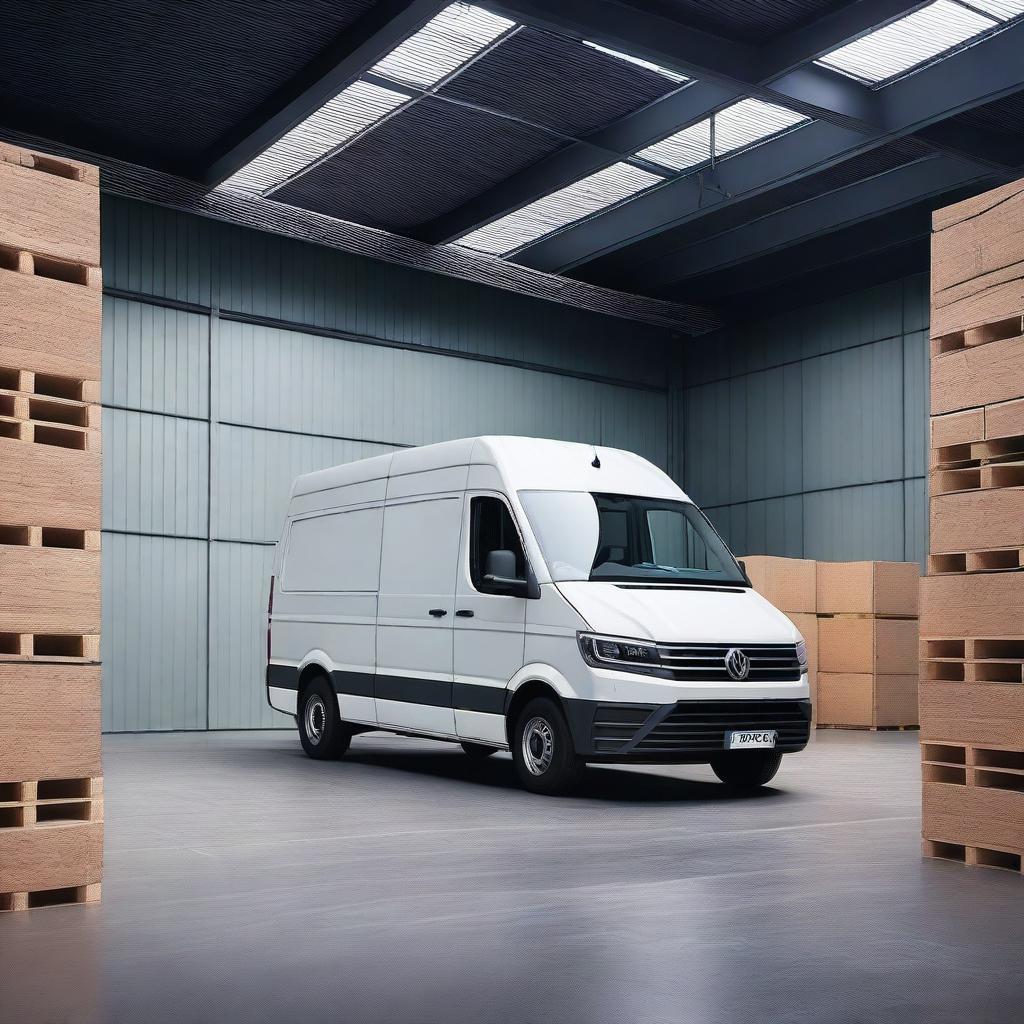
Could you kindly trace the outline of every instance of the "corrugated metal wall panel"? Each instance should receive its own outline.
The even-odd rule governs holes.
[[[279,539],[292,482],[300,474],[385,453],[394,449],[389,446],[232,426],[215,425],[212,449],[211,531],[213,539],[273,543]]]
[[[902,348],[901,339],[891,339],[807,360],[803,364],[803,486],[807,489],[825,488],[872,481],[897,479],[903,476],[903,453]]]
[[[828,558],[924,558],[927,512],[923,478],[927,470],[928,363],[927,320],[927,277],[919,275],[693,341],[684,351],[681,405],[685,425],[683,487],[703,506],[736,551]]]
[[[193,537],[205,537],[207,524],[207,423],[174,417],[104,408],[103,413],[103,529],[154,534]]]
[[[904,394],[904,451],[903,474],[907,477],[922,476],[928,467],[930,395],[930,363],[928,330],[911,332],[903,337]]]
[[[274,548],[269,546],[215,542],[210,547],[210,639],[209,706],[210,728],[220,729],[291,727],[291,719],[268,706],[263,674],[268,593]]]
[[[208,394],[208,349],[209,316],[106,296],[103,303],[102,400],[108,405],[201,418],[207,416]]]
[[[102,267],[105,287],[151,295],[208,306],[211,302],[213,237],[217,227],[213,221],[134,201],[103,195],[101,206]]]
[[[809,558],[829,560],[904,560],[904,505],[903,484],[901,480],[895,483],[875,484],[804,494],[804,555]]]
[[[108,534],[103,536],[102,585],[103,729],[110,731],[134,731],[206,728],[207,642],[206,543],[202,541]]]

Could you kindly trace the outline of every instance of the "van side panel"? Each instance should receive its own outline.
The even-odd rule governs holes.
[[[272,636],[272,657],[268,675],[271,702],[278,708],[285,702],[277,691],[287,686],[296,691],[302,671],[310,664],[318,664],[329,676],[338,695],[340,715],[347,720],[375,725],[377,720],[373,689],[376,655],[375,635],[383,511],[383,504],[344,506],[350,498],[367,498],[367,484],[356,483],[316,495],[342,507],[293,515],[288,521],[275,591]]]

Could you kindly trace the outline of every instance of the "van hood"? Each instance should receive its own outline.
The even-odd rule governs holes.
[[[701,643],[789,643],[799,640],[799,632],[791,621],[760,595],[750,589],[717,590],[696,588],[617,585],[606,581],[557,582],[558,589],[583,617],[594,632],[628,638],[644,639],[664,643],[690,642]]]

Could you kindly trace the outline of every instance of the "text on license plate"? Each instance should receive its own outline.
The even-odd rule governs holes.
[[[777,732],[773,730],[762,730],[758,731],[733,731],[726,734],[726,749],[775,748],[777,739]]]

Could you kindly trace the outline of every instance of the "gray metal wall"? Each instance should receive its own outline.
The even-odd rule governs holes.
[[[139,204],[103,198],[104,333],[104,496],[103,585],[104,726],[109,731],[263,727],[285,722],[265,704],[260,664],[270,561],[292,478],[300,473],[410,445],[482,433],[512,433],[591,441],[632,449],[668,468],[672,463],[667,385],[670,336],[656,328],[600,316]]]
[[[927,528],[928,300],[926,277],[916,276],[707,337],[684,347],[673,393],[675,416],[681,415],[683,487],[702,506],[736,553],[765,553],[839,560],[864,559],[924,560]]]

